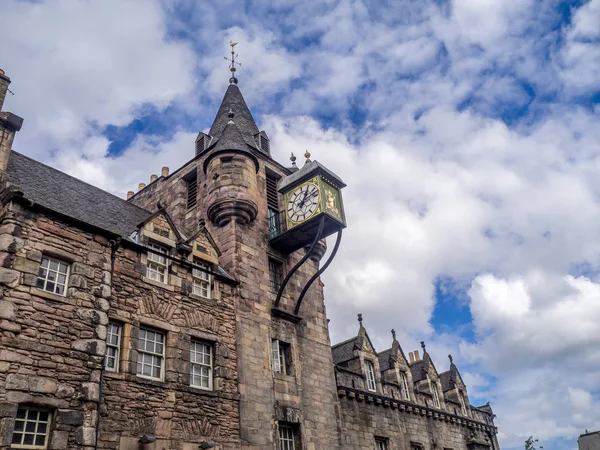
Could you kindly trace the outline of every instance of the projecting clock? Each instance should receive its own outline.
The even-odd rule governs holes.
[[[319,189],[316,184],[309,182],[296,187],[289,196],[287,207],[287,215],[293,222],[302,222],[310,218],[317,212],[319,205]]]
[[[318,162],[309,160],[301,169],[282,179],[279,183],[278,190],[283,194],[285,207],[278,230],[270,235],[270,242],[272,246],[286,252],[291,252],[310,244],[315,238],[322,239],[338,231],[346,226],[345,217],[341,195],[341,190],[345,185],[342,180]]]

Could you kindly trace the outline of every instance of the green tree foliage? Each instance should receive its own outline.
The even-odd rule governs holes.
[[[535,444],[540,441],[538,439],[534,439],[533,436],[531,436],[525,440],[525,450],[536,450],[537,448],[535,445]],[[539,446],[539,449],[543,449],[543,446]]]

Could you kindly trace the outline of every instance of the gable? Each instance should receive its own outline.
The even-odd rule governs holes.
[[[167,213],[163,210],[159,210],[148,219],[140,225],[140,231],[141,235],[149,239],[174,247],[179,239],[180,238],[180,234],[174,225]]]
[[[203,228],[191,238],[187,242],[192,248],[191,256],[199,258],[213,263],[218,264],[218,259],[220,252],[207,229]]]

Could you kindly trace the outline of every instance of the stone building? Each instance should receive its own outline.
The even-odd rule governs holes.
[[[312,252],[300,243],[292,250],[273,245],[273,231],[285,206],[280,189],[316,172],[340,189],[344,183],[316,161],[287,167],[271,159],[269,135],[258,129],[233,76],[210,130],[197,136],[188,162],[171,173],[167,167],[121,199],[12,150],[13,140],[23,121],[15,114],[0,112],[0,290],[0,449],[192,449],[203,448],[263,450],[369,449],[386,450],[498,449],[491,407],[471,407],[461,375],[453,362],[448,372],[438,373],[428,353],[410,352],[408,361],[394,334],[391,349],[376,353],[361,322],[356,338],[331,347],[321,279],[309,288],[301,307],[296,302],[325,255],[325,243],[315,238]],[[10,80],[0,71],[0,111]],[[341,199],[330,192],[326,200],[342,209]],[[304,259],[288,282],[283,278]]]

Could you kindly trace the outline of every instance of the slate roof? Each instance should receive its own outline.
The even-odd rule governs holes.
[[[243,140],[237,142],[238,145],[244,143],[253,148],[258,149],[253,137],[258,134],[259,130],[245,101],[237,84],[230,84],[223,99],[209,133],[212,138],[211,146],[216,145],[221,138],[230,119],[229,114],[230,109],[234,114],[233,119],[240,133],[239,137]]]
[[[447,371],[440,373],[439,376],[442,388],[442,391],[445,392],[454,388],[454,383],[452,383],[453,379],[452,375],[450,371]]]
[[[354,357],[353,352],[356,342],[360,338],[355,337],[341,343],[337,344],[332,347],[332,352],[333,360],[334,364],[339,364],[349,360]]]
[[[286,177],[282,178],[278,185],[278,191],[281,192],[285,190],[289,186],[304,180],[304,178],[308,178],[318,172],[322,173],[337,183],[342,188],[347,185],[342,181],[340,177],[315,160],[316,161],[307,161],[302,168],[296,171],[292,174]]]
[[[410,365],[411,375],[412,373],[413,382],[417,382],[422,380],[426,378],[426,372],[424,369],[423,360],[420,360]]]
[[[379,363],[380,371],[383,372],[393,367],[391,365],[390,362],[390,357],[392,353],[392,348],[390,348],[378,354]]]
[[[149,217],[152,213],[98,188],[12,150],[9,160],[7,171],[9,178],[23,193],[25,198],[37,204],[68,217],[123,236],[128,236],[136,230],[136,226]]]

